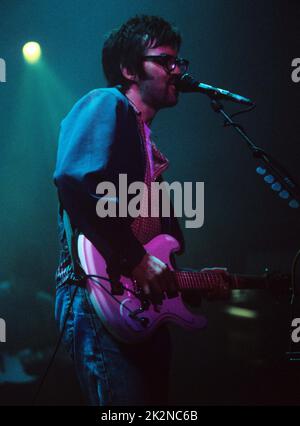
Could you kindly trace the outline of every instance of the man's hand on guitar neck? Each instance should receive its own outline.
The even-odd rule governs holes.
[[[165,290],[170,298],[171,297],[177,295],[177,290],[176,285],[172,277],[168,266],[155,256],[150,255],[146,253],[143,258],[141,262],[133,269],[132,273],[132,277],[143,290],[145,294],[149,297],[154,304],[161,304],[163,300],[164,295],[163,294]]]

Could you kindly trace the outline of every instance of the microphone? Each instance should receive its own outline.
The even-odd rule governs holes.
[[[190,93],[197,93],[197,92],[205,94],[212,98],[218,99],[222,99],[251,106],[255,104],[249,99],[237,94],[232,93],[226,90],[208,85],[200,82],[195,79],[189,74],[185,73],[179,78],[175,82],[176,87],[179,92]]]

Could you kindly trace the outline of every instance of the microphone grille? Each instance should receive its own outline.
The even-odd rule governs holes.
[[[198,87],[198,83],[190,74],[186,73],[185,72],[176,82],[176,86],[178,91],[183,92],[193,92]]]

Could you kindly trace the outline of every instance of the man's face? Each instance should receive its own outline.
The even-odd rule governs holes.
[[[175,81],[181,73],[179,68],[177,65],[173,71],[169,71],[161,64],[152,59],[145,59],[143,63],[145,73],[142,79],[139,79],[138,84],[143,102],[150,106],[156,110],[176,105],[178,100],[178,92],[174,84]],[[145,56],[156,56],[164,54],[170,55],[176,57],[178,53],[175,49],[169,46],[160,46],[153,48],[148,48],[145,53]]]

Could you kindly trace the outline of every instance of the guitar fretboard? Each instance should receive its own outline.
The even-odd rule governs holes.
[[[182,271],[175,271],[175,278],[177,282],[179,289],[184,290],[195,289],[208,290],[206,291],[212,290],[222,285],[222,284],[226,284],[223,277],[220,272],[216,272],[210,271],[212,272]]]
[[[192,290],[196,289],[206,291],[214,290],[215,289],[228,287],[231,289],[262,289],[267,287],[267,279],[263,276],[254,276],[224,273],[220,271],[191,271],[177,270],[173,271],[177,285],[180,290]]]

